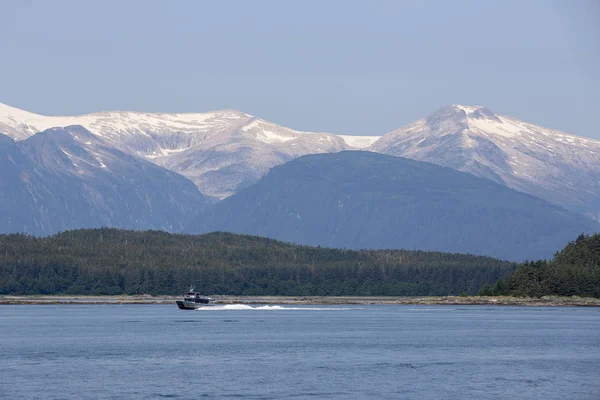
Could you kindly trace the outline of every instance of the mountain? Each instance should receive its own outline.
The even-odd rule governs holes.
[[[506,116],[495,114],[485,107],[453,105],[443,108],[420,120],[382,136],[368,149],[376,152],[430,162],[490,179],[514,189],[539,197],[578,213],[600,220],[600,141],[580,137],[541,127]]]
[[[116,148],[126,153],[144,158],[156,164],[181,174],[193,181],[204,194],[219,199],[225,198],[238,190],[255,182],[271,168],[303,155],[341,151],[372,144],[379,137],[367,137],[339,136],[334,134],[302,132],[283,127],[238,111],[226,110],[204,113],[177,114],[125,112],[104,112],[79,116],[57,117],[43,116],[0,104],[0,131],[17,140],[22,140],[44,129],[73,125],[81,125]]]
[[[219,231],[253,234],[301,244],[351,248],[400,248],[477,254],[512,260],[534,259],[551,256],[568,241],[582,232],[600,231],[600,224],[527,194],[513,190],[489,180],[428,163],[362,151],[336,153],[305,156],[274,168],[255,184],[213,206],[191,224],[189,230],[196,233]]]
[[[140,157],[185,176],[194,182],[203,193],[218,201],[254,183],[271,168],[303,155],[361,149],[430,162],[490,179],[514,189],[539,197],[569,210],[600,221],[600,141],[579,137],[530,124],[511,117],[495,114],[485,107],[454,105],[445,107],[420,120],[382,136],[349,136],[295,131],[238,111],[226,110],[204,113],[179,114],[124,112],[105,112],[69,117],[51,117],[34,114],[0,103],[0,131],[18,140],[22,140],[41,130],[57,126],[82,125],[111,146],[133,156]]]
[[[69,126],[64,128],[48,129],[16,143],[4,134],[0,136],[0,232],[23,232],[40,235],[45,235],[72,228],[108,226],[138,229],[160,229],[170,231],[181,231],[183,224],[195,215],[205,204],[205,199],[193,184],[184,177],[136,157],[131,156],[115,149],[81,126]]]

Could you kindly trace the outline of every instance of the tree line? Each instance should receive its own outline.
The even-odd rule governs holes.
[[[36,237],[20,234],[0,235],[0,295],[59,294],[84,295],[114,295],[127,294],[178,295],[193,285],[204,294],[242,295],[337,296],[406,296],[475,294],[484,287],[489,287],[511,275],[516,269],[516,264],[481,256],[405,250],[353,250],[300,246],[259,237],[218,232],[204,235],[185,235],[154,231],[147,232],[103,228],[68,231],[49,237]]]
[[[518,266],[514,273],[501,279],[493,285],[485,285],[479,293],[483,295],[505,295],[539,297],[546,295],[593,297],[600,298],[600,234],[586,235],[582,234],[573,241],[568,243],[564,249],[556,253],[553,259],[549,261],[543,260],[526,262]]]

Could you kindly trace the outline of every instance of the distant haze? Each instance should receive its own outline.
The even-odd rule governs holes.
[[[424,116],[445,104],[476,104],[488,106],[492,111],[555,129],[599,139],[597,111],[600,107],[600,2],[593,0],[571,1],[404,1],[400,2],[306,1],[219,1],[207,2],[185,1],[39,1],[3,0],[0,5],[0,102],[41,114],[69,115],[108,110],[199,112],[228,108],[240,110],[293,129],[355,135],[381,135]]]

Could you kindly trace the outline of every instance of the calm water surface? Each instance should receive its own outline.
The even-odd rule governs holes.
[[[0,399],[155,399],[164,398],[187,399],[306,399],[600,399],[600,309],[588,308],[489,307],[479,306],[429,306],[293,307],[225,306],[215,310],[181,311],[174,305],[47,305],[43,306],[0,306]]]

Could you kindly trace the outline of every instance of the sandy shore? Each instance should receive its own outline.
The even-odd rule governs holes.
[[[485,296],[450,296],[428,297],[322,297],[315,296],[307,297],[260,296],[213,296],[215,300],[223,304],[304,304],[308,305],[335,304],[339,305],[348,304],[408,304],[439,305],[502,305],[525,306],[600,306],[600,299],[593,298],[546,296],[539,298],[526,298],[502,296],[489,297]],[[142,295],[140,296],[0,296],[0,305],[55,304],[172,304],[181,296],[158,296]]]

